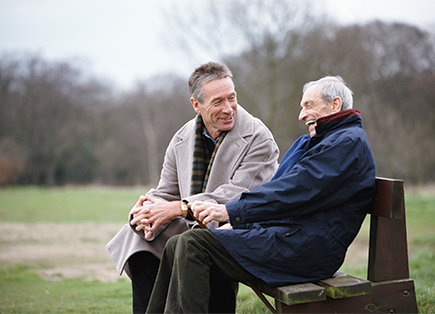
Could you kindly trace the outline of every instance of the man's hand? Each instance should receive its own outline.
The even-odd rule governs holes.
[[[223,225],[217,228],[217,229],[224,230],[232,230],[233,228],[231,224],[229,223],[227,223]]]
[[[147,200],[147,197],[145,195],[141,195],[138,200],[136,204],[133,207],[130,212],[130,216],[133,215],[134,219],[137,214],[142,208],[143,207],[143,203]]]
[[[226,222],[230,219],[225,205],[221,204],[216,204],[205,202],[195,201],[191,207],[194,217],[201,222],[206,225],[213,220],[220,222]]]
[[[155,198],[149,195],[141,196],[136,204],[132,209],[130,213],[134,217],[130,222],[131,225],[136,225],[136,231],[144,230],[146,240],[151,236],[158,226],[162,225],[170,221],[175,217],[181,215],[181,205],[180,201],[176,201],[170,202]],[[149,201],[153,204],[142,205],[146,201]]]

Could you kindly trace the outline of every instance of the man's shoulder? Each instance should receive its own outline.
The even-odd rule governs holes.
[[[343,150],[350,149],[356,152],[357,148],[366,150],[365,148],[370,146],[368,139],[365,132],[363,128],[358,126],[352,126],[350,127],[342,128],[328,134],[320,141],[320,145],[316,145],[318,150],[323,150],[325,146],[330,147],[334,147],[339,150]]]
[[[361,126],[357,125],[354,125],[349,127],[340,129],[336,132],[332,134],[332,137],[345,138],[353,140],[358,140],[362,138],[366,139],[366,135],[364,130]]]
[[[180,127],[174,135],[174,138],[178,137],[180,138],[184,138],[189,135],[191,135],[195,128],[195,118],[193,118],[185,123],[182,127]]]
[[[260,133],[268,136],[273,137],[272,134],[268,128],[263,122],[262,120],[254,116],[241,106],[239,104],[238,109],[236,123],[234,127],[234,130],[239,133],[243,136],[251,136],[256,133]]]

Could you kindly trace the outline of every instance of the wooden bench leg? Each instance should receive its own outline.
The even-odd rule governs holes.
[[[253,284],[249,283],[246,284],[250,287],[252,287],[251,288],[261,300],[268,308],[273,314],[277,313],[276,309],[275,308],[263,294],[259,288]]]

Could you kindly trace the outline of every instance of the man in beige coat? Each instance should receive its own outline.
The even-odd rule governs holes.
[[[173,137],[166,151],[160,180],[156,189],[151,189],[145,196],[141,196],[129,214],[129,221],[107,245],[111,257],[119,274],[125,270],[132,281],[134,313],[144,313],[151,293],[162,252],[167,240],[172,236],[183,232],[195,226],[194,220],[187,212],[187,204],[197,200],[218,203],[226,203],[237,198],[244,192],[252,189],[271,179],[276,170],[279,151],[271,133],[261,121],[251,115],[238,104],[231,72],[226,66],[215,62],[211,62],[198,67],[189,78],[190,100],[197,116],[179,129]],[[217,285],[211,289],[216,290],[216,302],[210,302],[210,312],[234,312],[237,289],[233,289],[232,295],[220,295],[218,291],[232,291]],[[207,227],[214,228],[219,227],[218,222],[211,222]]]

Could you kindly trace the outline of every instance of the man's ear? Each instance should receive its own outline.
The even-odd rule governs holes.
[[[342,101],[340,97],[335,97],[332,102],[333,113],[336,113],[341,111],[342,109]]]
[[[200,104],[196,99],[192,97],[191,99],[190,97],[190,101],[192,105],[195,112],[199,114],[200,114]]]

